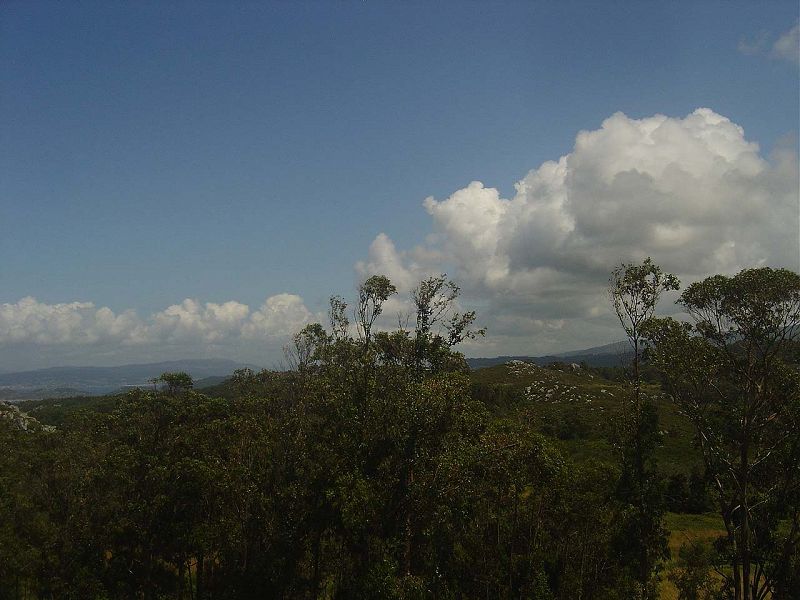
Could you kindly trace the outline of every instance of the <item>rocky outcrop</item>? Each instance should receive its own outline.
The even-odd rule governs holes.
[[[16,405],[0,401],[0,423],[4,424],[25,432],[48,431],[54,431],[54,427],[40,423],[37,419],[20,410]]]

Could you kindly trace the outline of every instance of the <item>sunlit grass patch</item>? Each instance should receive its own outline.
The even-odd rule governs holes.
[[[678,600],[678,591],[674,584],[669,580],[669,576],[678,566],[678,559],[680,548],[690,544],[711,544],[715,540],[726,533],[721,515],[712,513],[692,514],[666,513],[664,523],[669,532],[669,546],[671,557],[664,566],[659,592],[661,600]]]

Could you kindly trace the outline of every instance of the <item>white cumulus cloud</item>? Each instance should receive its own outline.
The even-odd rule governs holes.
[[[222,303],[202,303],[194,299],[186,299],[144,318],[131,310],[116,314],[108,307],[96,307],[92,302],[76,302],[52,304],[43,303],[30,296],[13,303],[0,304],[0,348],[23,344],[45,346],[80,346],[110,344],[130,346],[156,346],[160,344],[218,344],[233,343],[238,340],[257,341],[284,338],[299,329],[314,318],[299,295],[279,294],[268,298],[260,308],[253,310],[245,304],[233,300]]]
[[[239,335],[250,311],[248,306],[235,301],[229,301],[222,304],[210,303],[202,304],[192,299],[186,299],[179,304],[173,305],[153,315],[143,331],[145,340],[177,341],[184,340],[194,340],[212,343]]]
[[[262,306],[250,316],[242,331],[243,335],[251,339],[266,336],[288,336],[294,333],[313,320],[313,315],[306,307],[301,297],[293,294],[281,294],[268,298]]]
[[[601,322],[609,326],[607,300],[604,292],[610,270],[621,261],[640,261],[649,255],[664,268],[689,280],[716,273],[731,273],[745,267],[765,265],[799,267],[797,156],[785,151],[768,160],[737,124],[707,108],[700,108],[682,119],[659,115],[636,120],[618,112],[604,121],[599,129],[579,132],[571,153],[538,166],[516,184],[516,193],[508,199],[476,180],[443,200],[427,198],[423,204],[433,221],[437,241],[408,252],[398,250],[385,234],[378,236],[370,249],[369,260],[356,266],[358,270],[396,274],[403,280],[418,272],[455,267],[453,274],[472,298],[487,306],[484,313],[489,325],[513,335],[514,328],[572,335],[576,343],[603,331]]]
[[[437,272],[432,266],[438,263],[442,257],[438,252],[421,246],[416,247],[409,251],[399,251],[392,240],[384,233],[379,233],[369,247],[367,260],[357,262],[356,270],[362,280],[374,274],[386,275],[400,291],[410,291],[421,279]]]
[[[76,302],[52,304],[42,303],[31,297],[26,297],[15,303],[0,304],[0,344],[23,343],[32,343],[46,345],[71,344],[90,344],[105,341],[121,341],[136,334],[140,324],[135,314],[130,311],[117,315],[107,308],[96,308],[94,304],[89,302]]]

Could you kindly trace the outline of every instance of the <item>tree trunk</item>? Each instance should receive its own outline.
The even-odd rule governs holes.
[[[321,546],[322,528],[320,525],[317,529],[314,543],[313,558],[312,592],[312,597],[317,598],[319,593],[320,581],[320,562]]]
[[[185,566],[185,562],[182,557],[179,561],[178,570],[178,576],[177,599],[179,600],[184,600]]]
[[[404,528],[404,539],[403,570],[406,576],[410,576],[412,572],[413,540],[412,508],[411,501],[411,489],[414,479],[413,467],[409,467],[408,474],[406,480],[406,487],[407,501]]]
[[[203,571],[204,565],[204,557],[203,553],[199,553],[196,562],[196,600],[203,600],[205,595],[204,584],[204,575]]]

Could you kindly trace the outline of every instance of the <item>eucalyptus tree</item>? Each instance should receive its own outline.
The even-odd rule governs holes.
[[[451,355],[451,348],[468,339],[474,339],[485,334],[485,328],[473,328],[476,317],[475,311],[458,312],[456,308],[461,289],[444,274],[423,279],[412,291],[411,296],[415,310],[415,328],[413,340],[413,362],[415,374],[419,379],[426,371],[433,372],[439,370]]]
[[[165,372],[151,381],[154,385],[161,384],[165,384],[167,394],[171,395],[175,395],[192,389],[194,385],[193,379],[187,372]]]
[[[642,264],[621,264],[613,270],[610,278],[608,293],[616,314],[626,334],[633,353],[631,361],[631,378],[634,388],[634,401],[640,403],[641,387],[641,363],[643,351],[643,329],[649,320],[653,318],[660,299],[664,292],[678,290],[680,283],[676,276],[665,272],[648,257]]]
[[[361,284],[352,311],[343,297],[331,297],[328,332],[318,324],[307,325],[294,339],[291,352],[298,366],[310,367],[303,394],[314,409],[315,439],[327,448],[326,464],[336,465],[320,475],[317,514],[322,516],[312,541],[313,581],[320,582],[324,571],[339,573],[335,587],[345,595],[382,595],[388,592],[377,583],[390,575],[375,570],[390,569],[391,580],[412,590],[430,572],[425,557],[429,556],[431,517],[441,501],[436,491],[444,484],[439,466],[452,447],[449,441],[459,439],[461,428],[472,419],[459,417],[483,409],[470,399],[468,381],[450,373],[464,370],[463,357],[452,349],[460,342],[482,333],[472,327],[476,313],[455,310],[460,289],[444,275],[423,280],[410,294],[414,310],[414,330],[377,330],[386,301],[398,291],[386,275],[372,275]],[[332,544],[340,549],[334,556],[327,548]]]
[[[766,268],[746,269],[734,276],[716,275],[690,285],[678,300],[695,323],[681,323],[668,319],[649,322],[646,333],[652,345],[652,361],[663,373],[673,397],[695,426],[706,469],[712,479],[726,531],[729,570],[723,572],[735,600],[788,599],[800,586],[798,574],[800,534],[800,379],[798,368],[797,336],[800,332],[800,276],[790,270]]]
[[[397,293],[397,287],[384,275],[373,275],[366,279],[358,288],[358,301],[355,312],[358,333],[362,340],[365,348],[368,348],[372,339],[372,329],[376,320],[382,313],[384,303],[393,295]]]
[[[679,281],[674,275],[664,272],[648,258],[641,264],[620,264],[611,274],[608,291],[615,312],[628,338],[632,351],[630,381],[632,385],[631,396],[623,406],[623,417],[618,435],[618,447],[620,452],[622,469],[619,485],[621,499],[631,504],[631,511],[626,523],[627,535],[620,542],[620,552],[628,555],[637,585],[632,592],[641,598],[653,598],[657,593],[653,580],[653,572],[659,560],[667,555],[666,537],[661,522],[664,510],[663,501],[655,466],[655,451],[658,444],[658,417],[655,406],[643,399],[641,369],[643,346],[643,333],[648,322],[653,319],[659,301],[664,292],[679,289]]]

